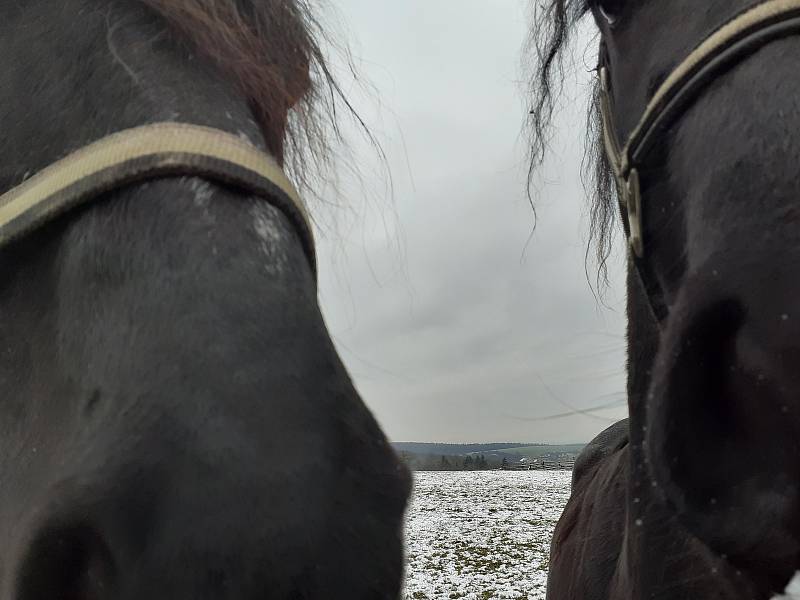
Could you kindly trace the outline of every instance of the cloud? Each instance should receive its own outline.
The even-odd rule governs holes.
[[[339,8],[357,43],[357,59],[376,88],[382,111],[375,113],[361,97],[386,149],[393,177],[394,213],[382,202],[356,204],[344,234],[324,236],[320,247],[321,303],[334,340],[360,392],[392,439],[426,441],[586,441],[624,413],[624,317],[621,261],[617,261],[609,310],[599,308],[589,288],[584,270],[586,220],[579,176],[583,119],[580,102],[569,105],[559,119],[554,155],[546,166],[537,204],[538,226],[531,238],[534,219],[525,191],[524,143],[519,139],[524,116],[519,89],[521,48],[525,34],[524,4],[469,1],[381,3],[343,0]],[[354,147],[368,189],[383,191],[384,183],[370,180],[375,157],[366,147]],[[602,412],[542,422],[535,418],[614,403],[621,406]],[[582,74],[572,94],[585,95],[588,74]],[[356,198],[360,188],[346,180],[341,189]]]

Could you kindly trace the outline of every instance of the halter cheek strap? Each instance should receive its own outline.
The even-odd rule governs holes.
[[[645,244],[643,233],[640,169],[656,143],[702,92],[725,71],[741,62],[768,43],[788,36],[800,34],[800,0],[767,0],[735,17],[712,33],[673,70],[651,99],[638,123],[624,144],[620,143],[613,117],[613,104],[608,61],[603,53],[599,71],[604,147],[616,179],[623,221],[633,254],[638,259],[644,258]]]
[[[168,122],[143,126],[118,132],[86,146],[47,167],[0,197],[0,247],[70,210],[92,201],[102,194],[127,185],[165,176],[197,176],[235,187],[262,198],[283,212],[295,227],[301,239],[312,270],[316,273],[316,265],[313,235],[305,207],[296,190],[274,159],[236,136],[216,129],[189,124]]]

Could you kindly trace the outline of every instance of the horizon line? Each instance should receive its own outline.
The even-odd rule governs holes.
[[[522,443],[516,442],[444,442],[440,441],[434,442],[415,441],[405,440],[390,440],[390,444],[418,444],[441,445],[499,445],[510,444],[504,447],[512,448],[534,446],[553,446],[576,445],[586,445],[590,442],[552,442],[548,443],[542,442],[526,442]]]

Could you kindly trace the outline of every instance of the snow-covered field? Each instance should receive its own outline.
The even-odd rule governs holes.
[[[406,533],[407,568],[404,600],[465,599],[469,600],[514,599],[536,600],[544,598],[550,541],[554,527],[568,498],[571,472],[563,471],[476,471],[472,472],[415,472],[414,497],[407,516]]]

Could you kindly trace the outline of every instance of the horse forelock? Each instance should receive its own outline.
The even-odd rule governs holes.
[[[543,4],[533,3],[531,10],[531,31],[526,44],[525,61],[531,65],[533,74],[528,85],[528,115],[526,129],[530,137],[529,154],[528,189],[531,196],[535,176],[545,160],[552,133],[552,120],[563,90],[565,75],[564,59],[578,25],[589,12],[587,0],[549,0]],[[612,252],[616,223],[616,192],[613,181],[613,175],[603,150],[599,95],[599,88],[595,82],[587,115],[587,135],[584,145],[584,159],[582,165],[582,178],[590,204],[590,234],[587,249],[587,279],[590,259],[594,260],[597,270],[595,282],[596,289],[601,292],[608,286],[607,262]]]
[[[285,166],[299,188],[309,190],[330,164],[334,148],[342,139],[338,122],[342,115],[351,115],[366,136],[377,148],[376,142],[347,99],[328,66],[324,46],[332,41],[308,0],[141,0],[145,4],[163,17],[191,48],[214,62],[247,99],[271,153]],[[355,67],[349,70],[355,76]]]

